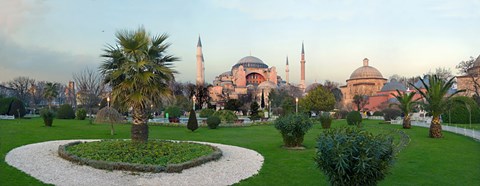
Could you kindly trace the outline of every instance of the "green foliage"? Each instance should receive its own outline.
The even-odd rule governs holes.
[[[165,113],[168,113],[169,114],[169,118],[179,118],[182,114],[182,113],[181,109],[177,106],[171,105],[173,106],[170,106],[165,109]]]
[[[8,115],[14,115],[16,119],[17,118],[20,118],[24,116],[25,116],[26,112],[25,106],[23,102],[19,99],[15,98],[14,97],[11,103],[10,102],[10,107],[8,113]]]
[[[211,147],[204,145],[192,143],[161,141],[148,141],[148,143],[132,143],[132,141],[122,140],[109,140],[107,141],[100,141],[84,143],[67,147],[67,151],[70,153],[83,158],[113,162],[123,162],[136,164],[159,165],[176,164],[186,162],[199,157],[210,154],[214,151]]]
[[[285,147],[297,147],[301,146],[303,142],[304,136],[313,125],[313,123],[308,117],[308,116],[301,114],[291,114],[286,116],[278,118],[274,123],[275,128],[280,131],[282,135]]]
[[[243,106],[242,102],[241,102],[237,99],[229,99],[226,103],[224,109],[228,110],[237,111]]]
[[[189,115],[188,123],[187,124],[187,128],[193,132],[194,131],[197,129],[198,129],[198,122],[197,120],[195,111],[192,108]]]
[[[470,107],[471,115],[471,122],[474,123],[480,123],[480,108],[472,98],[463,96],[458,96],[453,98],[452,99],[452,105],[449,110],[442,115],[443,122],[448,122],[460,124],[466,124],[470,123],[470,114],[468,108],[469,107]]]
[[[362,116],[361,116],[360,112],[356,111],[352,111],[347,114],[346,118],[348,125],[355,125],[360,127],[361,125],[362,120]]]
[[[62,104],[57,111],[57,118],[60,119],[74,119],[75,117],[75,113],[71,105],[67,104]]]
[[[320,115],[319,119],[321,123],[322,127],[322,128],[327,129],[331,127],[331,124],[333,119],[330,113],[328,112],[324,112]]]
[[[255,101],[253,101],[250,106],[250,114],[249,118],[253,121],[260,119],[261,117],[258,112],[259,106],[259,104]]]
[[[394,149],[393,138],[382,135],[374,135],[366,131],[350,127],[344,127],[327,130],[321,133],[317,140],[317,150],[315,160],[317,165],[324,173],[327,177],[331,185],[348,186],[353,186],[376,185],[378,181],[383,180],[388,173],[389,169],[393,162],[395,156]]]
[[[396,90],[397,94],[391,93],[391,95],[395,97],[397,99],[398,103],[394,103],[390,105],[396,105],[405,115],[409,115],[409,114],[414,108],[418,103],[413,99],[416,94],[416,92],[406,93],[406,92],[404,93],[400,92],[398,89]]]
[[[40,111],[40,115],[44,121],[45,126],[50,127],[52,126],[54,118],[55,118],[55,114],[52,110],[48,109],[43,109]]]
[[[335,118],[340,119],[346,119],[347,116],[349,112],[346,110],[342,110],[335,112]]]
[[[373,114],[373,116],[384,116],[384,113],[381,111],[375,111]]]
[[[226,123],[230,123],[234,122],[238,118],[233,111],[229,110],[218,110],[220,111],[216,111],[212,116],[216,116],[220,118],[221,121]]]
[[[215,110],[213,109],[202,109],[200,112],[199,117],[205,118],[209,118],[211,116],[215,113]]]
[[[81,109],[77,109],[76,113],[75,116],[76,114],[76,119],[81,120],[85,120],[87,115],[87,111],[83,108],[79,108]]]
[[[304,98],[300,99],[299,103],[301,107],[305,109],[307,111],[312,111],[316,113],[320,111],[330,111],[334,109],[335,103],[335,98],[333,94],[328,90],[322,86],[317,86],[315,89],[310,91]]]
[[[216,129],[219,125],[221,122],[220,118],[216,116],[211,116],[207,118],[207,124],[210,129]]]
[[[384,120],[386,121],[390,121],[396,119],[396,118],[401,116],[401,114],[402,114],[400,110],[396,109],[387,108],[382,111],[384,113],[383,117],[384,115]]]
[[[15,98],[10,97],[8,98],[4,98],[0,99],[0,115],[7,115],[10,109],[10,106],[14,99]]]
[[[290,96],[286,96],[281,103],[281,107],[283,110],[283,115],[293,114],[295,111],[295,100],[294,98]]]

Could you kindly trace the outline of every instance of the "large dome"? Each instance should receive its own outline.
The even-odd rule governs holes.
[[[374,78],[383,78],[382,74],[376,68],[369,66],[368,65],[368,60],[366,57],[363,61],[363,66],[358,68],[351,74],[350,79],[357,79]]]
[[[268,64],[267,66],[263,61],[256,57],[252,56],[246,56],[239,60],[232,68],[237,68],[241,65],[243,65],[244,68],[268,68]]]

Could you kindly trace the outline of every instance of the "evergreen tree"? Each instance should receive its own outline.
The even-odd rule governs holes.
[[[198,129],[198,124],[195,111],[192,109],[191,109],[188,122],[187,124],[187,128],[193,132],[194,131],[197,129]]]
[[[265,108],[265,102],[264,99],[265,101],[264,95],[264,91],[262,88],[261,101],[261,107],[262,109]]]
[[[251,110],[250,116],[249,118],[253,121],[260,119],[260,117],[258,113],[259,106],[257,102],[255,101],[253,101],[250,106],[250,110]]]

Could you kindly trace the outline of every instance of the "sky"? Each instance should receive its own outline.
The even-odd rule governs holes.
[[[369,64],[379,70],[386,79],[395,73],[407,77],[418,76],[433,71],[437,68],[446,68],[457,74],[456,65],[460,62],[480,55],[480,0],[415,0],[404,1],[382,0],[244,0],[164,0],[160,1],[106,0],[0,0],[0,82],[7,82],[18,76],[26,76],[34,79],[64,83],[73,80],[72,76],[85,68],[97,68],[105,59],[99,57],[107,44],[115,44],[115,32],[124,29],[134,30],[142,26],[153,35],[166,33],[170,36],[168,40],[172,45],[167,52],[182,59],[173,67],[180,73],[175,76],[178,82],[195,82],[196,72],[196,48],[198,37],[201,36],[204,56],[206,81],[210,84],[216,76],[230,69],[240,59],[251,54],[263,60],[267,65],[276,67],[278,74],[285,80],[285,57],[289,57],[290,83],[300,83],[300,55],[302,41],[305,45],[306,67],[306,80],[307,84],[329,80],[344,84],[354,70],[361,66],[363,58],[369,58]]]

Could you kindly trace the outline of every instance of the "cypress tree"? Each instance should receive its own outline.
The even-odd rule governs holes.
[[[187,124],[187,128],[193,132],[194,131],[197,129],[198,129],[198,124],[195,111],[192,109],[191,109],[188,122]]]

